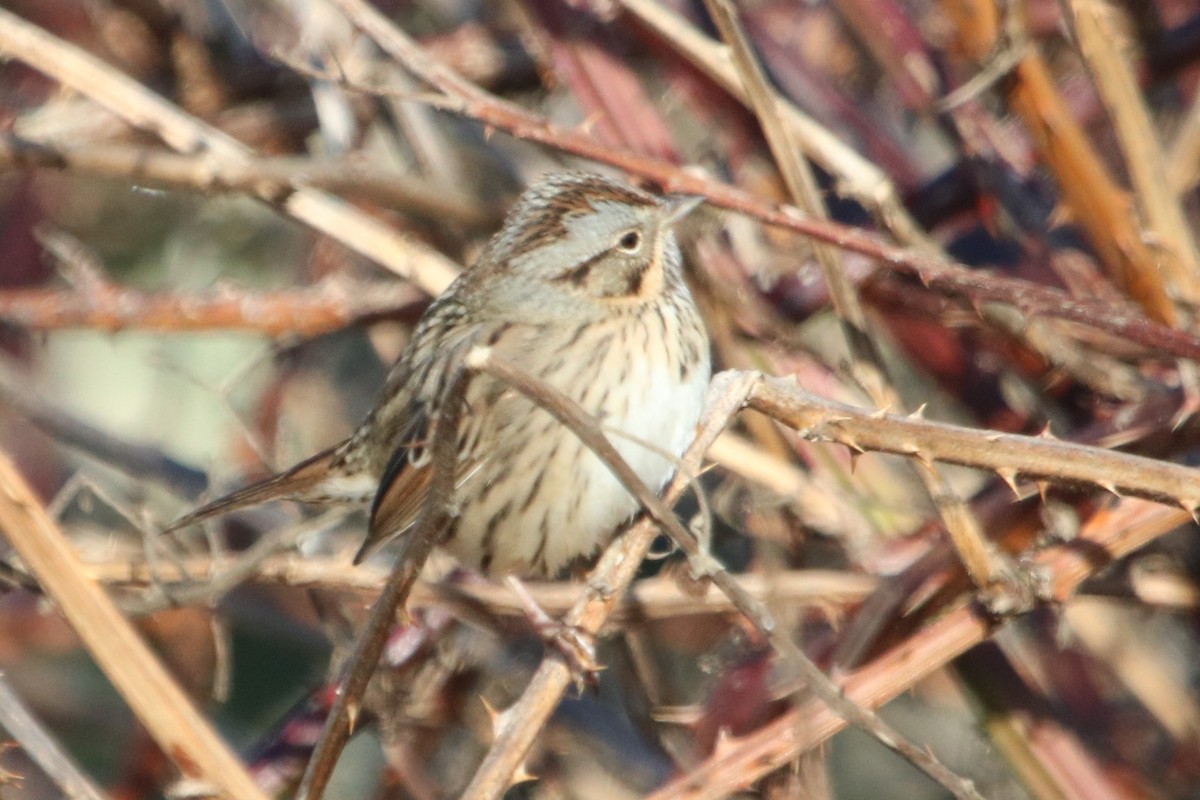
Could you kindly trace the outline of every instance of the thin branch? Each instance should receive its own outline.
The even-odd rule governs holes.
[[[647,800],[717,800],[731,795],[822,744],[848,725],[816,698],[790,710],[759,729],[732,742],[708,760],[651,794]],[[998,626],[995,619],[981,615],[976,607],[961,605],[869,664],[840,679],[840,689],[850,701],[871,707],[882,706],[993,634]],[[1127,498],[1110,511],[1102,512],[1084,524],[1078,539],[1051,547],[1037,556],[1034,567],[1046,571],[1054,600],[1066,603],[1085,578],[1191,520],[1185,512]]]
[[[344,520],[350,512],[343,508],[335,508],[300,524],[270,532],[258,538],[253,545],[233,559],[217,557],[209,560],[209,579],[201,581],[189,572],[187,562],[173,565],[178,578],[185,579],[183,585],[168,586],[163,576],[167,570],[166,565],[147,562],[152,589],[139,598],[123,598],[120,604],[123,611],[131,615],[143,616],[170,608],[199,603],[213,603],[238,586],[258,576],[263,561],[295,546],[301,540],[328,531]]]
[[[612,472],[648,513],[689,557],[693,571],[711,580],[778,653],[786,666],[800,675],[805,685],[838,714],[911,762],[959,798],[980,798],[973,785],[945,767],[928,751],[912,744],[874,713],[847,701],[830,680],[792,640],[790,632],[781,629],[766,606],[745,592],[732,576],[704,549],[694,534],[685,528],[666,503],[645,485],[608,439],[597,422],[562,392],[536,379],[484,348],[476,348],[467,357],[467,365],[503,381],[543,408],[574,433]],[[471,799],[498,796],[485,792],[475,795],[469,787],[464,796]],[[471,786],[480,785],[481,769]]]
[[[302,187],[360,198],[435,220],[476,227],[495,225],[498,216],[469,198],[406,173],[382,169],[356,161],[334,162],[295,157],[257,158],[217,161],[206,154],[183,154],[140,145],[120,143],[80,144],[34,141],[8,134],[0,136],[0,172],[17,169],[47,169],[210,194],[231,192],[258,196],[281,197]]]
[[[31,330],[46,331],[81,328],[110,332],[129,330],[168,332],[231,330],[248,331],[272,337],[316,337],[364,322],[420,307],[427,297],[409,284],[397,281],[357,281],[333,276],[313,286],[260,292],[227,285],[204,291],[174,292],[149,292],[104,281],[83,291],[75,289],[13,289],[0,291],[0,322]]]
[[[181,568],[168,564],[153,565],[124,558],[86,564],[86,573],[95,580],[127,590],[148,587],[163,591],[176,603],[211,603],[229,589],[221,580],[228,569],[240,569],[250,556],[222,560],[201,556],[184,559]],[[298,588],[355,593],[369,599],[377,597],[389,574],[368,564],[351,565],[343,558],[318,558],[294,555],[272,555],[266,558],[254,558],[243,580]],[[751,596],[790,607],[815,604],[838,606],[852,605],[864,599],[879,583],[874,577],[851,572],[807,569],[760,575],[739,575],[735,578]],[[710,589],[698,595],[694,587],[682,588],[673,576],[641,579],[621,597],[608,622],[614,626],[643,621],[666,620],[700,614],[726,614],[736,610],[727,597]],[[419,580],[413,587],[407,605],[413,609],[439,605],[454,605],[467,597],[497,614],[525,618],[528,610],[503,586],[489,581],[459,585]],[[578,598],[579,587],[576,581],[530,583],[525,588],[545,612],[559,616],[569,610]]]
[[[220,164],[245,165],[251,153],[244,145],[188,114],[103,61],[0,8],[0,55],[18,59],[115,113],[132,126],[156,134],[173,149],[186,154],[201,154]],[[435,250],[363,214],[340,199],[314,189],[269,187],[255,195],[291,216],[382,265],[434,295],[439,294],[457,274],[460,267]]]
[[[26,706],[14,690],[4,674],[0,671],[0,727],[8,732],[30,758],[58,787],[66,798],[73,800],[107,800],[101,791]]]
[[[663,161],[608,147],[583,132],[558,128],[532,112],[484,92],[432,58],[419,45],[363,0],[329,0],[394,59],[448,96],[446,108],[523,139],[547,145],[654,181],[668,191],[704,196],[710,203],[866,256],[877,261],[882,268],[915,277],[931,289],[967,298],[972,303],[991,301],[1010,303],[1026,314],[1068,319],[1117,334],[1163,354],[1200,360],[1200,337],[1151,321],[1133,308],[1073,298],[1064,292],[1025,281],[990,275],[924,252],[892,246],[876,236],[849,226],[812,219],[793,207],[770,204],[745,191]]]
[[[296,800],[320,800],[343,748],[355,726],[367,685],[377,666],[389,633],[394,624],[397,610],[403,607],[428,557],[454,513],[455,474],[458,459],[457,442],[461,409],[471,373],[458,362],[450,381],[440,398],[430,446],[432,477],[417,521],[402,539],[394,568],[378,599],[347,663],[345,676],[296,794]]]
[[[99,665],[165,753],[187,777],[204,781],[233,800],[266,800],[241,763],[194,706],[101,588],[86,576],[84,566],[66,538],[50,518],[8,458],[0,454],[0,527],[13,547],[50,596]]]

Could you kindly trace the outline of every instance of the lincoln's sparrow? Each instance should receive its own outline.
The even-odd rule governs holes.
[[[203,506],[170,526],[175,529],[239,507],[281,497],[317,502],[374,500],[369,535],[356,561],[415,522],[431,475],[425,451],[431,405],[437,402],[457,360],[471,342],[483,345],[571,397],[601,422],[615,447],[649,486],[659,489],[676,467],[663,453],[678,456],[690,441],[711,371],[706,333],[681,272],[681,253],[670,228],[698,202],[690,198],[662,199],[598,175],[569,173],[550,176],[523,194],[474,267],[463,273],[428,309],[388,379],[381,401],[349,439],[279,475]],[[457,511],[442,544],[465,562],[494,573],[542,576],[555,575],[575,559],[593,554],[638,505],[602,462],[568,430],[529,400],[487,375],[477,375],[468,386],[458,440]]]

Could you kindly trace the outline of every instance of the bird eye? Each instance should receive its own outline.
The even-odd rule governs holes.
[[[618,248],[631,253],[635,252],[640,248],[642,240],[641,234],[637,230],[632,230],[624,233],[620,238],[617,243]]]

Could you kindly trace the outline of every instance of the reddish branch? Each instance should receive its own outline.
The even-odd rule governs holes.
[[[226,286],[200,292],[146,292],[106,282],[89,282],[86,290],[34,288],[0,292],[0,322],[37,330],[80,328],[108,331],[131,329],[171,332],[228,329],[251,331],[274,337],[294,336],[309,337],[328,333],[357,323],[411,309],[426,296],[410,284],[397,281],[360,283],[344,280],[331,280],[307,287],[266,292],[250,292]]]
[[[877,236],[854,227],[809,217],[793,207],[776,205],[738,188],[680,168],[675,164],[606,146],[584,131],[560,128],[534,113],[490,94],[435,60],[414,41],[363,0],[333,0],[348,18],[396,61],[447,96],[448,101],[440,106],[525,140],[544,144],[642,177],[660,185],[664,190],[704,196],[710,203],[872,258],[884,269],[918,278],[932,290],[966,298],[971,303],[999,302],[1013,305],[1029,316],[1045,316],[1072,320],[1114,333],[1168,356],[1200,359],[1200,338],[1147,319],[1133,304],[1121,306],[1075,299],[1063,291],[1020,280],[1000,277],[937,257],[890,244]]]

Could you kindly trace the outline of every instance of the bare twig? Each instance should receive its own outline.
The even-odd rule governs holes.
[[[66,798],[73,800],[107,800],[102,792],[24,704],[2,672],[0,672],[0,727],[10,734],[25,752],[58,787]]]
[[[745,592],[732,576],[702,546],[693,533],[686,529],[667,504],[645,485],[604,434],[598,423],[563,393],[531,376],[485,349],[477,347],[467,358],[468,366],[504,381],[547,411],[567,427],[600,459],[689,558],[694,572],[711,580],[731,601],[737,609],[770,643],[788,667],[799,674],[807,687],[844,718],[865,731],[924,771],[959,798],[980,798],[971,784],[945,767],[929,752],[910,743],[874,713],[848,701],[825,675],[792,640],[790,632],[780,628],[765,605]],[[464,797],[493,797],[490,793],[471,794],[470,786]],[[471,785],[480,785],[480,777],[487,765],[487,760]]]
[[[0,54],[20,60],[116,113],[135,127],[157,134],[171,147],[185,154],[202,153],[217,163],[246,165],[250,151],[237,141],[183,112],[178,106],[158,96],[99,59],[0,8]],[[329,236],[436,295],[449,284],[460,270],[457,265],[427,246],[376,221],[338,199],[317,190],[299,187],[279,192],[277,187],[269,187],[255,196],[280,208],[287,214]]]
[[[754,732],[735,741],[702,764],[653,793],[648,800],[717,800],[741,789],[823,743],[847,725],[846,721],[814,699],[790,711]],[[996,630],[996,620],[984,617],[973,607],[962,605],[874,661],[839,680],[841,690],[849,700],[871,707],[881,706],[989,636]],[[1038,555],[1034,566],[1047,571],[1054,599],[1065,603],[1085,578],[1191,519],[1185,512],[1127,498],[1110,512],[1101,513],[1084,525],[1077,540],[1055,546]]]
[[[712,204],[752,216],[768,224],[792,230],[876,260],[881,267],[915,277],[932,290],[963,296],[972,302],[994,301],[1012,304],[1026,314],[1065,318],[1115,333],[1159,352],[1186,358],[1200,358],[1200,339],[1186,332],[1153,322],[1129,308],[1075,299],[1065,293],[1026,281],[989,275],[923,252],[889,245],[877,237],[846,225],[811,219],[792,206],[774,206],[742,190],[669,163],[604,146],[584,132],[559,128],[533,113],[488,94],[434,60],[418,44],[362,0],[329,0],[398,62],[451,98],[444,107],[521,138],[544,144],[653,180],[669,191],[702,195]]]
[[[84,292],[74,289],[15,289],[0,292],[0,322],[35,330],[45,331],[80,328],[111,332],[131,330],[166,332],[229,330],[250,331],[273,337],[316,337],[366,321],[421,307],[426,296],[407,283],[378,281],[364,282],[333,277],[313,286],[260,292],[225,285],[213,290],[189,292],[148,292],[103,281]]]
[[[430,444],[432,477],[417,521],[402,539],[394,569],[381,593],[346,665],[346,674],[296,794],[296,800],[320,800],[342,750],[355,726],[366,687],[377,666],[397,611],[405,602],[442,531],[454,514],[453,501],[457,460],[457,435],[463,399],[472,374],[459,364],[439,401]]]
[[[265,560],[296,545],[300,540],[327,531],[345,519],[349,511],[336,508],[315,518],[263,536],[235,559],[215,558],[209,562],[209,578],[202,583],[186,569],[186,564],[176,565],[179,576],[186,581],[186,585],[166,586],[164,565],[149,563],[149,576],[152,590],[138,599],[122,599],[121,606],[123,612],[134,615],[146,615],[168,608],[197,603],[214,602],[233,589],[257,575],[261,565]]]
[[[0,135],[0,172],[15,169],[47,169],[207,193],[237,192],[254,196],[282,197],[298,188],[305,187],[368,200],[430,219],[472,226],[489,226],[498,221],[497,216],[466,197],[457,196],[454,191],[409,175],[355,162],[324,162],[309,158],[246,158],[242,160],[216,161],[205,154],[174,153],[162,149],[123,143],[79,144],[33,141],[10,135]]]
[[[95,580],[125,589],[161,585],[174,603],[209,603],[228,589],[220,580],[227,569],[239,568],[249,556],[223,560],[200,556],[183,559],[183,567],[132,562],[125,558],[86,564],[87,574]],[[367,597],[377,597],[389,574],[367,564],[352,565],[341,559],[282,554],[254,559],[244,580],[292,587],[354,593]],[[862,601],[878,584],[872,576],[848,572],[806,569],[774,573],[769,576],[737,575],[737,580],[751,596],[791,607],[813,603],[847,605]],[[673,576],[641,579],[621,598],[608,622],[612,625],[669,619],[699,614],[726,614],[735,610],[728,598],[713,590],[697,595],[694,588],[683,589]],[[417,581],[407,603],[415,609],[438,604],[454,605],[465,595],[499,615],[526,617],[526,610],[504,586],[490,582],[455,585]],[[540,608],[553,615],[567,612],[578,598],[579,587],[576,581],[536,582],[525,586]]]
[[[204,781],[233,800],[266,800],[244,767],[212,729],[100,587],[86,576],[82,562],[7,457],[0,456],[0,527],[16,551],[55,602],[97,662],[163,750],[187,777]]]

